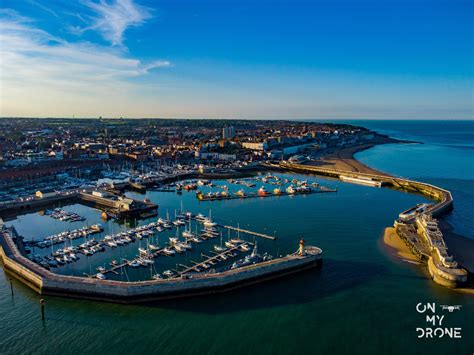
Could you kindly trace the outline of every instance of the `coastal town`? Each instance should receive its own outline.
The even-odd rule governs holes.
[[[310,157],[321,162],[332,153],[356,147],[366,147],[388,139],[361,127],[338,124],[325,124],[282,121],[174,120],[146,120],[104,119],[90,120],[68,119],[0,119],[0,132],[10,132],[0,138],[0,202],[25,198],[39,190],[74,188],[101,178],[122,178],[129,173],[143,178],[172,176],[194,172],[221,173],[252,169],[263,162],[276,162],[286,159],[304,159]]]
[[[322,250],[315,246],[306,246],[302,238],[297,252],[275,257],[264,241],[277,239],[275,235],[214,221],[213,216],[183,209],[183,193],[194,195],[198,203],[211,203],[215,201],[293,197],[333,193],[338,191],[312,179],[311,175],[335,178],[346,183],[378,188],[387,187],[424,194],[434,201],[403,212],[395,222],[396,234],[419,260],[427,262],[430,275],[436,283],[452,288],[464,287],[468,282],[468,273],[450,255],[434,217],[449,212],[452,207],[452,197],[449,191],[430,185],[391,176],[372,169],[354,159],[353,154],[378,144],[403,143],[364,128],[351,125],[285,121],[252,121],[132,120],[103,118],[93,121],[58,119],[2,121],[3,129],[12,133],[1,137],[1,185],[2,249],[4,265],[38,292],[128,302],[146,299],[177,297],[233,287],[320,265]],[[74,226],[56,234],[26,238],[7,222],[34,212]],[[160,210],[160,201],[149,193],[161,196],[172,194],[181,202],[181,207],[173,212]],[[84,279],[114,283],[112,288],[99,287],[89,290],[84,285]],[[135,221],[133,227],[114,232],[108,221],[113,220],[124,226],[127,219]],[[176,256],[177,265],[155,260]],[[135,282],[151,282],[150,286],[134,288]],[[96,224],[93,209],[98,210],[102,221]],[[286,174],[291,172],[308,175],[306,179]],[[261,240],[262,255],[257,252],[257,239]],[[86,218],[77,211],[85,208]],[[250,267],[254,272],[244,273]],[[188,254],[195,256],[190,262]]]
[[[127,0],[2,0],[0,9],[0,355],[35,354],[282,354],[422,354],[437,355],[474,353],[474,255],[474,163],[473,48],[474,1],[460,0],[438,1],[365,1]]]

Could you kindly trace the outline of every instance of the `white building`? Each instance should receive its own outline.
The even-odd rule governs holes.
[[[264,151],[268,149],[268,145],[267,142],[243,142],[242,145],[243,148],[260,151]]]

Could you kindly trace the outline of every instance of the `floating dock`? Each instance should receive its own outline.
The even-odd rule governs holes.
[[[276,240],[276,238],[277,237],[268,235],[261,233],[255,232],[248,230],[243,229],[231,226],[221,225],[217,225],[220,227],[232,230],[238,232],[247,234],[263,238],[272,240]]]
[[[248,242],[244,242],[232,248],[230,248],[225,251],[220,253],[216,253],[216,255],[207,257],[207,259],[198,263],[196,263],[192,266],[188,267],[186,265],[186,268],[180,272],[178,272],[179,277],[180,276],[190,272],[195,272],[201,268],[201,272],[204,268],[203,265],[206,264],[208,265],[211,262],[218,262],[222,261],[222,255],[226,256],[230,253],[232,253],[235,251],[239,251],[241,246],[245,244],[249,245],[253,245],[253,243]]]

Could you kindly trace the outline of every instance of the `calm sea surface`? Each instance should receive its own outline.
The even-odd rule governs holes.
[[[127,306],[46,296],[46,322],[40,320],[39,296],[14,280],[12,297],[8,275],[0,271],[0,353],[12,354],[25,353],[173,353],[325,353],[378,354],[421,353],[444,354],[451,352],[472,354],[473,349],[474,299],[437,286],[426,279],[421,268],[391,257],[379,243],[385,226],[390,226],[400,211],[425,200],[423,197],[387,189],[379,189],[349,184],[338,181],[298,175],[285,175],[320,183],[338,189],[338,193],[301,196],[199,203],[193,193],[184,193],[180,196],[170,193],[148,192],[147,196],[159,205],[160,215],[171,214],[182,205],[191,212],[208,214],[210,207],[215,221],[231,224],[277,236],[277,242],[258,240],[259,247],[276,255],[294,251],[301,236],[324,250],[323,268],[223,294],[180,300]],[[357,155],[364,162],[382,170],[435,183],[452,190],[455,194],[456,210],[449,218],[458,232],[469,232],[472,219],[467,212],[458,211],[463,204],[472,206],[473,166],[467,166],[472,159],[472,140],[436,143],[437,136],[444,140],[445,135],[432,132],[425,126],[421,135],[416,135],[419,129],[402,130],[403,126],[390,123],[385,126],[380,123],[391,135],[420,141],[424,138],[427,145],[389,145],[375,148]],[[86,217],[88,221],[75,224],[57,221],[37,213],[22,216],[11,222],[25,238],[42,238],[51,234],[93,223],[101,222],[99,212],[83,205],[64,206]],[[420,302],[437,302],[439,314],[446,314],[443,327],[462,327],[462,339],[417,339],[416,327],[428,327],[424,315],[416,313],[415,305]],[[82,256],[80,261],[59,271],[66,274],[79,274],[90,271],[114,258],[135,256],[138,243],[88,258]],[[216,241],[209,241],[187,256],[156,259],[156,269],[161,270],[198,259],[201,251],[209,251]],[[130,228],[135,221],[128,221],[125,225],[111,221],[104,223],[104,234]],[[149,277],[150,270],[133,270],[117,278],[145,279]],[[451,313],[442,313],[438,306],[445,304],[460,304],[462,309]],[[174,232],[157,236],[154,242],[162,244]],[[452,138],[463,135],[450,126]],[[376,122],[365,122],[369,128],[379,129]],[[442,157],[443,170],[436,169],[440,163],[433,158]],[[145,195],[131,194],[139,199]],[[413,161],[417,155],[421,160]],[[379,157],[378,150],[385,158]]]

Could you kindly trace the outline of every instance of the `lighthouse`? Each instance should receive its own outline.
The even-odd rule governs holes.
[[[299,243],[299,255],[305,255],[304,247],[305,243],[304,238],[302,238]]]

